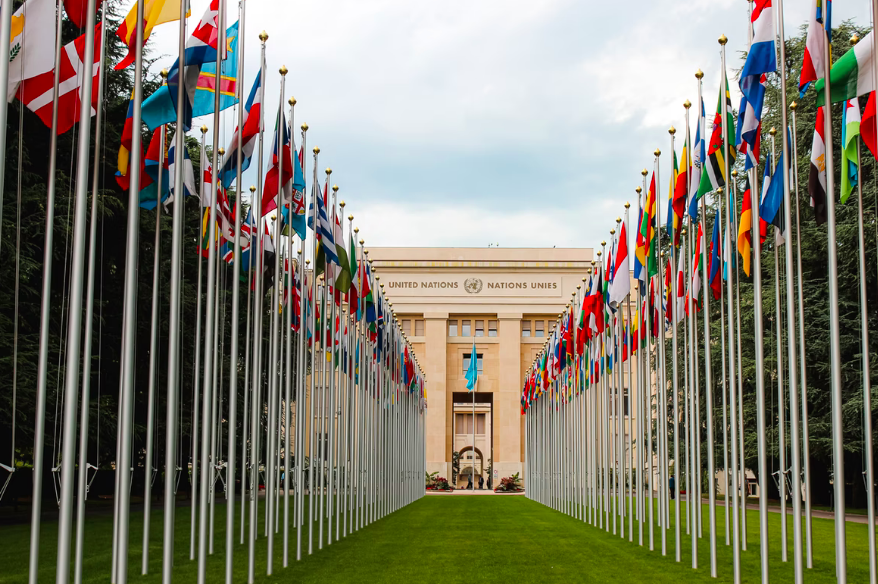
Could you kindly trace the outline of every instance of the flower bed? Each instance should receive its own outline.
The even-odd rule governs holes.
[[[503,477],[499,486],[493,490],[496,493],[517,493],[524,492],[524,488],[520,484],[520,478],[518,472],[510,477]]]

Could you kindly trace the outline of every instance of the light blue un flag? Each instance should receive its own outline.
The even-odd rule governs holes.
[[[469,367],[465,376],[467,383],[466,387],[468,391],[474,391],[478,377],[478,358],[476,352],[475,341],[473,344]]]

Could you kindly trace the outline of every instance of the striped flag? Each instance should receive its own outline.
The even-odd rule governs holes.
[[[826,210],[826,179],[824,130],[825,126],[824,115],[824,107],[818,107],[810,161],[808,188],[810,199],[810,203],[815,213],[815,219],[818,224],[824,223],[827,219]]]
[[[724,140],[722,133],[722,106],[723,94],[722,89],[718,98],[717,110],[713,122],[710,140],[708,145],[707,156],[703,170],[697,196],[699,198],[706,194],[726,185],[725,168],[726,157],[727,155],[730,168],[734,163],[735,153],[733,129],[734,121],[727,78],[724,74],[723,82],[727,116],[726,124],[727,134]]]

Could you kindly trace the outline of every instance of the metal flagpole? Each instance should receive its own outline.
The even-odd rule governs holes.
[[[658,400],[657,421],[660,427],[659,434],[660,449],[659,461],[661,466],[659,486],[662,556],[667,555],[668,503],[668,464],[666,447],[667,437],[667,410],[665,364],[665,332],[664,328],[665,310],[661,299],[664,298],[664,283],[660,272],[664,267],[660,261],[660,268],[658,280],[659,304],[659,317],[656,325],[660,329],[656,340],[658,356]],[[656,223],[655,234],[657,255],[661,247],[661,206],[659,202],[660,184],[660,148],[654,151],[655,159],[655,167],[656,199],[655,210]],[[660,446],[664,445],[665,451]]]
[[[335,428],[336,391],[335,386],[337,379],[335,373],[338,362],[335,348],[338,332],[336,325],[336,317],[339,316],[336,311],[335,295],[340,294],[335,288],[335,282],[333,282],[333,294],[330,298],[330,313],[329,328],[331,335],[329,346],[330,351],[329,376],[329,408],[326,418],[328,441],[328,486],[326,495],[328,527],[327,538],[327,546],[332,544],[333,497],[334,491],[333,487],[334,479],[334,452],[335,442],[334,438]],[[338,214],[336,206],[338,186],[333,184],[332,191],[332,210],[330,222],[330,229],[334,231]]]
[[[54,67],[53,98],[48,167],[45,228],[43,258],[43,279],[41,291],[39,351],[37,367],[37,388],[35,401],[32,499],[28,580],[29,584],[38,584],[39,560],[45,437],[46,399],[48,373],[49,329],[51,314],[54,217],[56,182],[58,99],[60,67]],[[11,28],[12,2],[0,3],[0,46],[9,46]],[[54,64],[60,61],[62,15],[59,4],[56,21],[56,38]],[[8,87],[8,59],[0,59],[0,86]],[[0,118],[6,128],[7,103],[0,105]],[[5,171],[5,157],[0,163],[0,183],[2,183]],[[0,142],[5,153],[6,132],[0,132]],[[2,214],[2,189],[0,189],[0,214]]]
[[[631,309],[632,296],[629,292],[625,300],[629,329],[625,333],[628,346],[628,386],[627,402],[628,406],[627,437],[628,471],[627,479],[628,483],[628,536],[629,542],[633,542],[635,486],[634,482],[635,476],[639,477],[639,472],[635,472],[632,442],[632,421],[634,409],[633,404],[633,397],[634,387],[632,370],[634,363],[634,343],[633,334],[636,329],[632,320]],[[626,238],[628,237],[629,215],[630,203],[625,202],[625,214]],[[626,249],[634,249],[626,239]],[[623,277],[631,277],[628,273]]]
[[[872,431],[870,360],[865,263],[863,205],[863,193],[862,180],[857,180],[858,196],[858,220],[859,284],[861,311],[861,337],[863,392],[865,468],[864,472],[867,497],[867,513],[870,527],[875,525],[875,506]],[[868,529],[870,583],[875,584],[878,579],[876,571],[876,548],[875,529]],[[861,142],[859,137],[854,137],[857,141],[857,167],[861,169]],[[800,547],[796,548],[797,573],[801,573],[801,560]],[[795,521],[793,525],[799,525],[799,514],[794,512]],[[787,291],[788,298],[793,294],[789,285]],[[795,394],[791,379],[791,397]],[[789,241],[787,247],[788,257],[791,253]],[[791,369],[795,368],[795,363],[791,361]],[[789,260],[786,267],[791,271]],[[789,215],[789,205],[785,213]],[[801,544],[801,532],[798,540]],[[794,346],[791,339],[790,347]],[[791,309],[788,315],[792,315]],[[791,403],[791,408],[795,406]]]
[[[84,540],[85,504],[88,488],[88,448],[92,351],[94,308],[95,263],[97,231],[97,204],[100,175],[100,158],[102,124],[101,109],[104,103],[105,69],[103,57],[106,44],[106,16],[102,11],[101,26],[101,62],[99,66],[96,120],[95,125],[95,153],[92,180],[92,198],[90,212],[88,270],[85,299],[86,305],[85,321],[86,325],[83,353],[82,400],[80,428],[80,448],[78,460],[76,526],[75,541],[74,578],[75,584],[81,584]]]
[[[794,490],[796,498],[801,501],[804,489],[805,541],[805,561],[808,568],[812,568],[810,485],[810,462],[807,399],[807,377],[806,373],[802,279],[801,250],[801,234],[798,189],[798,159],[797,148],[792,148],[793,160],[793,173],[792,184],[795,190],[792,196],[796,210],[796,277],[799,283],[797,288],[798,334],[798,353],[801,357],[799,367],[801,391],[796,390],[797,400],[801,394],[801,443],[802,451],[801,456],[802,462],[801,471],[797,473],[794,466],[794,486],[796,477],[801,477],[802,482],[798,490]],[[797,144],[796,129],[796,102],[791,102],[790,107],[792,120],[791,127],[793,144]],[[798,408],[793,416],[796,433],[799,429],[797,420]],[[798,515],[796,521],[801,521],[801,507]],[[799,442],[793,433],[793,440],[797,445]],[[794,456],[794,461],[798,461],[799,457]],[[801,547],[797,553],[801,554]]]
[[[11,31],[13,8],[12,1],[0,5],[0,46],[9,47],[12,39]],[[58,68],[56,68],[54,87],[52,140],[55,144],[57,118],[58,86]],[[0,87],[8,88],[9,66],[9,60],[3,58],[0,62]],[[8,104],[4,103],[0,108],[0,127],[5,128],[7,124]],[[0,194],[4,193],[5,177],[5,159],[0,162]],[[4,131],[0,135],[0,152],[6,152],[6,135]],[[58,58],[61,39],[61,35],[57,34],[55,64],[59,62]],[[36,582],[36,575],[32,569],[29,578],[30,582]],[[2,226],[2,195],[0,195],[0,226]],[[35,567],[37,558],[32,553],[31,558],[31,568]],[[59,1],[58,23],[60,32],[61,13]],[[53,161],[55,157],[54,147],[50,151],[50,157]],[[92,8],[91,12],[94,12],[94,3],[91,3]],[[31,543],[33,548],[34,541],[32,537]],[[94,30],[94,20],[91,27]],[[53,170],[54,165],[50,165]]]
[[[283,433],[284,437],[283,487],[284,493],[283,545],[283,567],[287,567],[289,563],[289,493],[291,460],[290,453],[290,447],[292,388],[292,314],[295,309],[295,290],[287,290],[286,321],[284,328],[286,344],[285,348],[286,356],[285,368],[284,385]],[[294,210],[291,191],[288,212],[288,223],[287,244],[284,265],[284,271],[287,287],[296,287],[296,281],[293,275],[293,234],[292,219]],[[294,115],[296,99],[292,96],[288,101],[290,106],[289,115],[289,128],[291,142],[293,137]],[[291,175],[295,175],[295,165],[292,161]],[[279,187],[279,192],[284,192]]]
[[[687,513],[688,517],[687,532],[691,523],[691,546],[692,568],[697,569],[697,529],[701,506],[700,502],[701,496],[700,490],[695,489],[695,474],[700,475],[700,466],[694,475],[691,469],[695,461],[694,451],[695,447],[695,410],[694,406],[696,377],[694,373],[697,356],[694,349],[696,335],[694,319],[694,308],[691,296],[693,291],[691,283],[691,275],[694,268],[688,255],[685,260],[689,266],[689,281],[687,299],[688,320],[685,324],[687,335],[688,352],[684,348],[684,355],[687,359],[686,374],[688,395],[686,433],[688,446],[687,479]],[[684,102],[685,116],[685,142],[688,146],[686,158],[683,162],[686,170],[686,190],[687,196],[691,191],[692,168],[691,159],[691,137],[689,111],[692,104],[688,99]],[[687,232],[689,248],[692,248],[692,225],[691,216]],[[693,509],[693,496],[695,501]],[[699,121],[701,113],[699,109]]]
[[[144,489],[144,509],[142,559],[141,573],[145,576],[148,572],[152,482],[154,474],[153,454],[155,406],[155,393],[158,359],[158,336],[159,282],[161,231],[161,197],[166,137],[164,124],[159,131],[161,145],[158,164],[159,170],[157,180],[154,239],[154,255],[150,336],[146,436],[144,467],[145,472]],[[163,69],[161,73],[163,80],[167,78],[167,70]]]
[[[62,453],[61,489],[59,503],[58,549],[57,553],[56,582],[60,584],[69,582],[69,572],[73,503],[75,480],[75,463],[77,419],[77,398],[79,391],[79,372],[81,340],[83,280],[86,246],[85,238],[86,232],[88,196],[88,173],[91,112],[91,100],[81,100],[75,187],[74,224],[71,275],[69,294],[69,317],[67,333],[67,344]],[[91,95],[94,54],[95,0],[89,0],[85,36],[84,72],[81,81],[81,95]],[[8,35],[9,27],[3,27],[0,37]],[[0,109],[3,113],[2,123],[5,123],[6,104]],[[3,67],[8,74],[8,62]]]
[[[314,237],[312,241],[312,258],[314,258],[311,287],[312,301],[310,321],[310,327],[313,332],[313,341],[311,355],[311,369],[308,414],[308,426],[309,463],[308,474],[309,506],[308,529],[308,555],[313,554],[314,482],[315,449],[314,438],[314,409],[317,369],[317,347],[320,340],[320,331],[316,331],[316,308],[318,300],[317,269],[317,233],[319,228],[317,211],[318,205],[317,199],[320,195],[317,180],[317,161],[320,150],[316,145],[313,150],[314,157],[313,166],[312,207],[312,222],[314,233]]]
[[[225,574],[226,584],[232,584],[234,557],[235,484],[237,445],[237,422],[239,349],[238,345],[239,311],[239,282],[242,271],[241,256],[242,218],[243,208],[242,163],[243,143],[242,138],[244,114],[241,84],[236,84],[236,91],[238,95],[238,122],[236,166],[236,188],[234,242],[234,260],[232,274],[232,296],[230,342],[229,388],[228,436],[227,487],[226,532],[226,557]],[[245,5],[243,1],[239,1],[239,15],[238,64],[239,78],[244,79],[244,57]],[[241,487],[243,492],[246,488],[242,480]],[[246,421],[246,409],[243,415]]]
[[[674,303],[671,320],[672,334],[672,381],[673,403],[673,449],[675,478],[674,485],[675,511],[675,558],[677,562],[681,562],[681,505],[680,494],[681,470],[678,425],[679,427],[679,413],[678,356],[677,321],[680,316],[676,314],[677,308],[677,266],[678,252],[675,245],[675,231],[672,227],[672,231],[669,235],[671,254],[671,265],[672,273],[670,294],[668,304]],[[671,138],[671,153],[674,154],[674,145],[675,129],[672,125],[669,131]],[[669,217],[669,224],[673,225],[673,219]],[[668,194],[673,197],[673,192]]]
[[[783,236],[779,229],[775,227],[775,239],[772,246],[774,257],[774,277],[775,307],[775,330],[777,337],[777,356],[776,367],[778,386],[778,409],[777,413],[778,427],[779,468],[777,485],[780,497],[781,521],[781,543],[782,561],[787,562],[787,533],[785,472],[786,468],[785,445],[784,397],[783,358],[783,344],[781,323],[782,311],[780,287],[779,252],[778,254],[779,238]],[[770,130],[772,141],[772,160],[776,160],[774,155],[776,130],[773,126]],[[785,109],[782,115],[785,119]],[[783,158],[785,163],[788,158]],[[783,152],[782,148],[782,154],[790,154]]]
[[[264,270],[264,225],[262,209],[263,174],[260,170],[257,174],[257,185],[256,196],[251,205],[251,216],[255,222],[256,237],[251,236],[250,263],[256,265],[253,287],[254,307],[251,384],[250,435],[250,471],[249,498],[250,516],[248,551],[248,583],[253,584],[255,577],[255,542],[257,537],[259,469],[259,452],[260,422],[263,410],[261,398],[262,384],[262,348],[263,342],[262,323],[264,312],[263,274]],[[268,36],[263,30],[259,36],[261,43],[260,80],[265,79],[265,46]],[[258,161],[262,165],[264,138],[261,120],[258,141]]]
[[[126,584],[128,575],[128,557],[131,469],[131,445],[133,430],[135,359],[136,307],[140,217],[139,208],[140,170],[142,151],[140,131],[133,131],[132,136],[130,171],[129,205],[126,245],[126,259],[124,281],[124,299],[120,402],[120,417],[117,435],[119,443],[119,463],[116,467],[118,475],[118,503],[116,509],[118,516],[116,534],[114,541],[116,547],[115,584]],[[132,128],[139,130],[142,124],[141,107],[142,100],[143,28],[137,27],[135,43],[138,48],[135,57]],[[144,1],[139,0],[137,4],[137,22],[143,22]],[[90,110],[85,110],[84,116],[90,120]]]
[[[305,456],[306,429],[310,427],[306,415],[308,363],[312,351],[308,351],[306,347],[308,331],[313,332],[314,326],[309,314],[314,312],[313,298],[306,294],[306,287],[305,278],[307,274],[305,267],[310,261],[306,259],[307,241],[307,227],[300,252],[300,258],[303,263],[299,267],[300,276],[301,304],[302,308],[300,322],[299,343],[299,361],[301,368],[298,374],[298,385],[296,401],[297,418],[296,435],[296,494],[297,498],[296,517],[296,557],[297,561],[301,560],[302,548],[302,535],[304,523],[304,491],[303,468]],[[305,164],[304,153],[306,148],[307,124],[300,125],[302,141],[302,164],[303,177],[305,172]],[[315,235],[316,246],[316,215],[314,215]],[[312,270],[311,280],[314,281],[315,271]],[[316,208],[316,201],[312,201],[312,205]],[[305,191],[302,195],[304,205]],[[312,337],[312,343],[317,341]]]
[[[216,219],[218,163],[219,113],[220,92],[214,91],[214,128],[212,140],[212,167],[210,203],[209,238],[209,246],[207,266],[207,282],[205,337],[202,419],[203,421],[202,434],[200,490],[199,494],[201,514],[199,519],[198,572],[198,584],[203,584],[206,580],[206,567],[208,536],[208,506],[214,486],[214,477],[212,453],[208,453],[207,447],[211,442],[212,428],[208,426],[209,420],[214,425],[214,413],[212,408],[213,382],[212,376],[215,339],[215,321],[217,268]],[[221,37],[218,41],[224,44],[225,18],[225,1],[219,0],[218,30]],[[222,62],[222,51],[218,50],[216,58],[216,80],[218,85]]]
[[[241,499],[240,542],[242,546],[245,541],[245,528],[247,485],[247,469],[249,464],[247,454],[250,433],[249,429],[251,401],[250,396],[252,388],[250,381],[252,313],[254,299],[252,294],[253,268],[254,257],[253,252],[254,239],[259,238],[259,231],[253,223],[253,214],[256,186],[250,185],[250,196],[251,230],[247,276],[247,312],[245,333],[244,397],[243,412],[243,422],[241,448]]]
[[[192,402],[193,418],[191,434],[192,438],[192,456],[191,489],[190,552],[190,560],[196,560],[196,548],[197,510],[196,499],[199,481],[198,477],[199,467],[199,447],[200,439],[195,438],[199,435],[199,420],[200,420],[198,403],[201,366],[201,333],[202,311],[201,307],[203,250],[199,244],[198,261],[197,291],[196,310],[196,328]],[[203,125],[201,129],[200,160],[206,160],[205,137],[208,128]],[[202,172],[200,183],[201,199],[201,209],[205,208],[203,204],[206,186]]]
[[[186,144],[183,130],[184,92],[178,90],[177,101],[177,120],[175,132],[175,165],[171,252],[171,268],[169,294],[169,320],[167,397],[165,459],[165,494],[163,524],[163,543],[162,580],[164,584],[171,583],[174,560],[174,548],[176,497],[169,494],[176,490],[177,452],[177,430],[180,402],[181,356],[180,352],[182,260],[183,232],[183,222],[185,211],[185,199],[183,169]],[[187,7],[181,4],[178,40],[178,65],[181,71],[185,68],[186,20]],[[192,501],[193,513],[195,505],[193,497]],[[199,276],[201,262],[199,253]],[[99,83],[102,91],[103,79]],[[197,409],[193,399],[193,410]]]

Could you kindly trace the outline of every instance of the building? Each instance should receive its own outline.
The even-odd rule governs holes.
[[[452,481],[454,453],[460,454],[460,475],[455,486],[465,486],[473,472],[496,485],[500,478],[524,471],[524,424],[520,409],[522,380],[562,310],[571,299],[593,259],[592,249],[450,248],[368,248],[376,276],[415,351],[427,381],[427,472],[436,472]],[[475,396],[467,391],[465,376],[475,343],[479,375]]]

